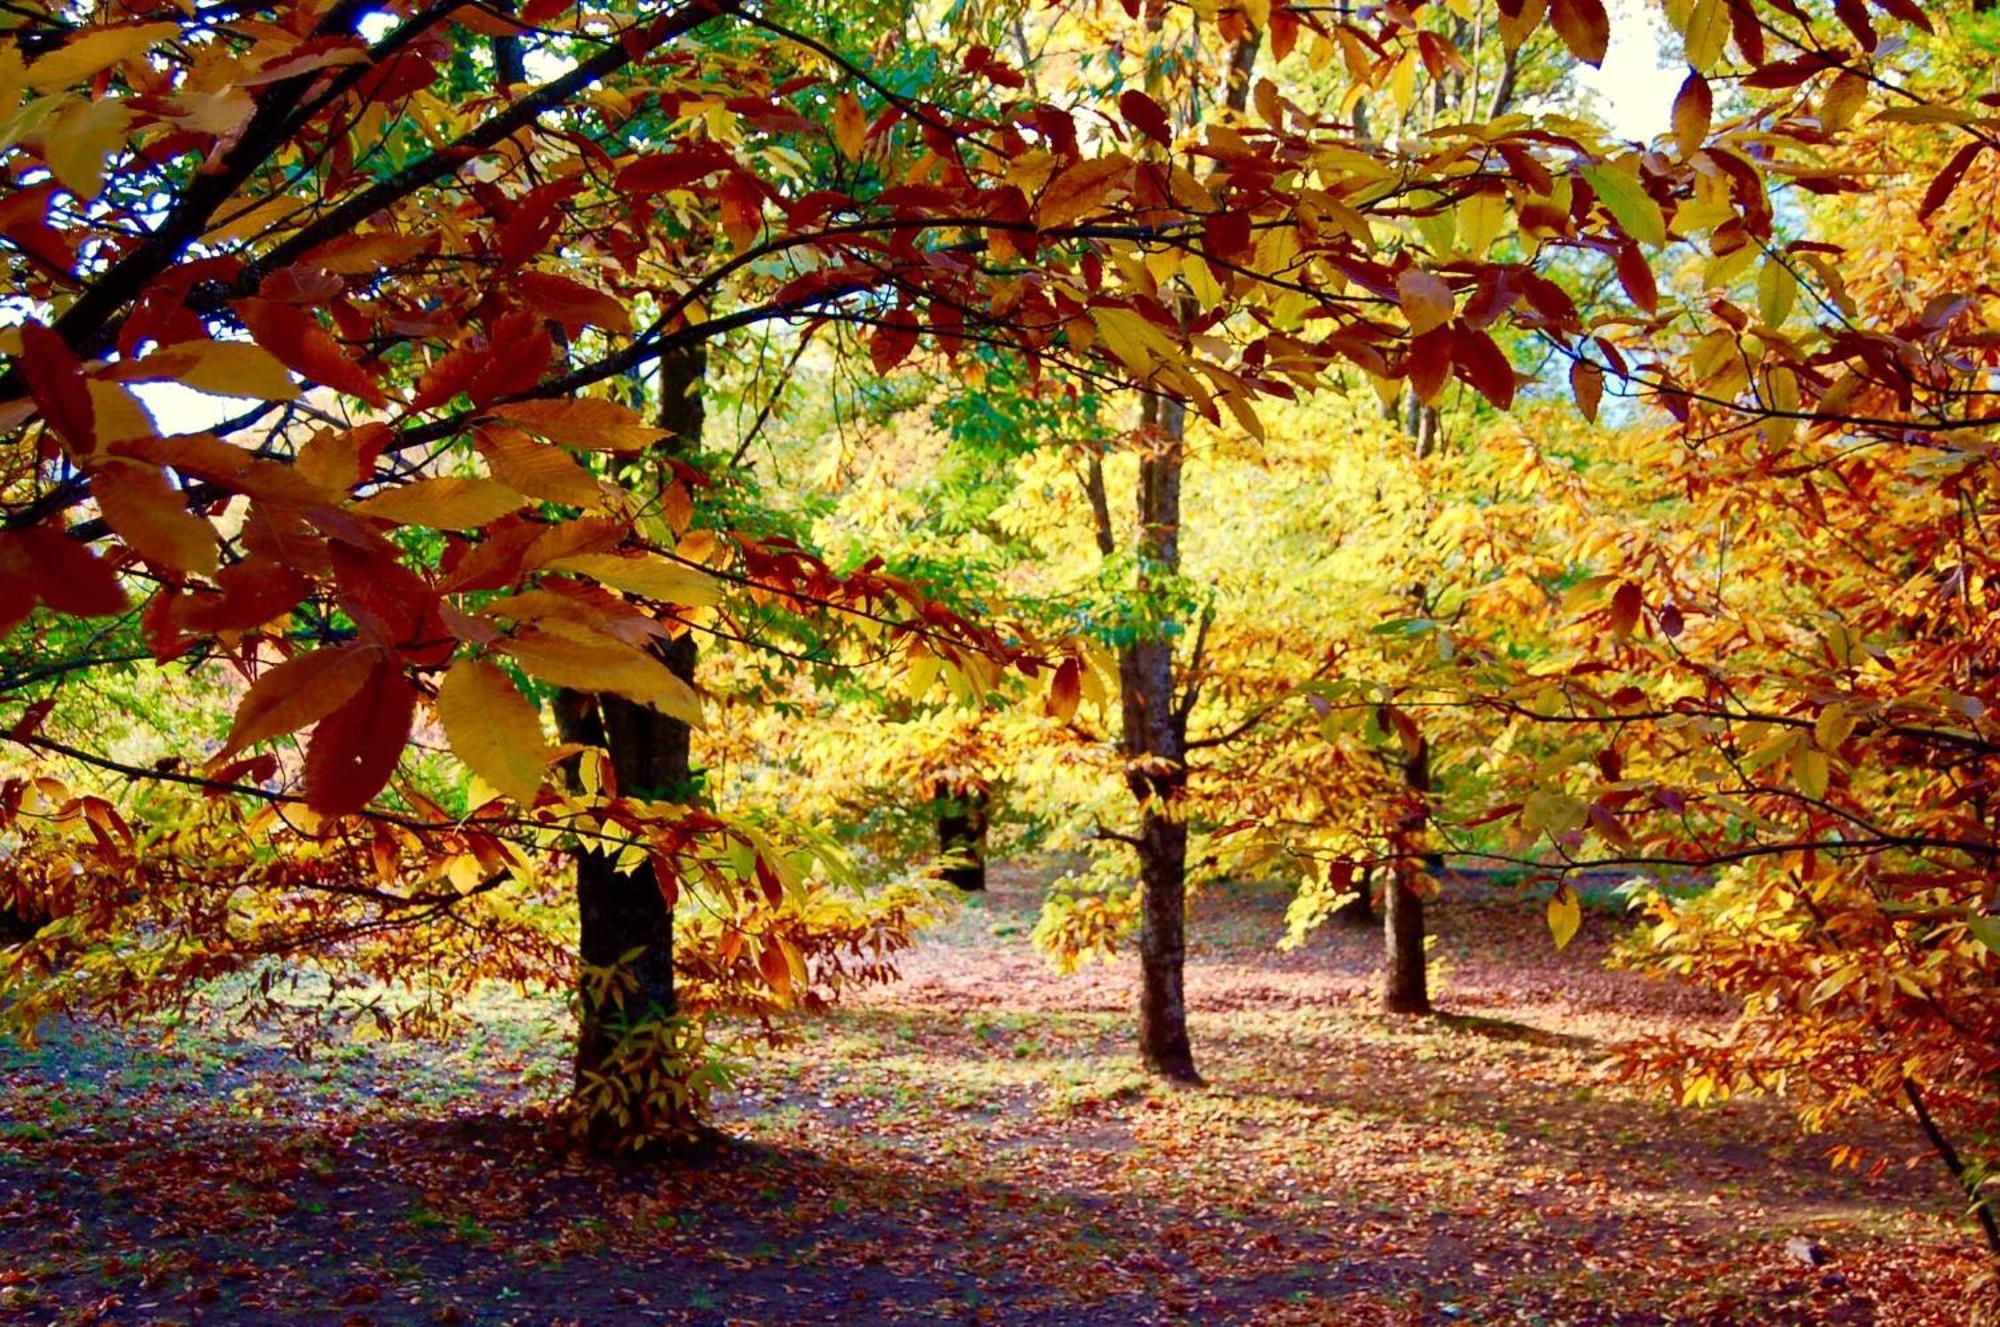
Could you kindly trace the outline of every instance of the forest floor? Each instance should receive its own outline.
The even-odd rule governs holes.
[[[1960,1287],[1976,1269],[1970,1232],[1906,1125],[1883,1119],[1833,1137],[1801,1141],[1780,1104],[1747,1100],[1687,1111],[1605,1073],[1607,1051],[1625,1037],[1718,1021],[1697,993],[1601,968],[1615,920],[1594,914],[1567,952],[1553,952],[1536,904],[1493,896],[1435,907],[1438,1019],[1390,1019],[1372,1003],[1379,937],[1335,924],[1297,952],[1275,953],[1284,899],[1262,891],[1208,893],[1195,908],[1188,986],[1205,1089],[1167,1090],[1134,1068],[1132,960],[1052,974],[1027,941],[1044,875],[996,869],[993,889],[927,938],[895,985],[864,994],[785,1049],[751,1058],[717,1113],[731,1141],[708,1158],[668,1170],[614,1166],[548,1151],[521,1106],[560,1091],[564,1046],[560,1008],[501,998],[452,1046],[357,1045],[301,1063],[261,1039],[185,1029],[167,1046],[134,1034],[62,1027],[33,1051],[0,1044],[0,1321],[276,1323],[1137,1323],[1963,1324]],[[1831,1143],[1859,1144],[1893,1163],[1880,1174],[1828,1168]]]

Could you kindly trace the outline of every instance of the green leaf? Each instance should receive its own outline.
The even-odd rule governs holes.
[[[1667,233],[1664,217],[1657,203],[1648,195],[1636,176],[1610,166],[1585,167],[1581,173],[1605,208],[1631,238],[1642,243],[1659,245],[1666,243]]]

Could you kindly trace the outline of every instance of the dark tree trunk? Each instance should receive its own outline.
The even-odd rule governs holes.
[[[941,782],[934,790],[939,810],[937,819],[940,854],[958,859],[956,864],[945,867],[939,874],[945,881],[968,893],[986,889],[986,845],[990,806],[990,791],[981,785],[955,792]]]
[[[1186,714],[1177,701],[1173,678],[1172,622],[1149,620],[1144,637],[1120,651],[1121,713],[1127,785],[1141,806],[1137,838],[1141,891],[1140,956],[1141,960],[1140,1045],[1146,1066],[1172,1080],[1198,1082],[1188,1031],[1184,987],[1187,830],[1181,802],[1187,779]],[[1140,466],[1138,592],[1143,600],[1178,575],[1181,474],[1186,410],[1179,402],[1149,397],[1144,421],[1151,426]]]
[[[1428,743],[1420,738],[1415,752],[1403,763],[1409,805],[1392,838],[1393,860],[1385,894],[1384,925],[1386,945],[1386,966],[1383,1006],[1390,1013],[1427,1015],[1431,1010],[1428,993],[1423,897],[1418,888],[1423,863],[1424,835],[1428,820],[1427,796],[1430,786]]]
[[[638,1137],[666,1139],[693,1125],[671,1101],[659,1099],[655,1071],[660,1054],[672,1054],[672,1044],[658,1039],[659,1026],[676,1014],[673,917],[650,867],[619,872],[614,855],[580,852],[576,869],[580,957],[575,1088],[585,1106],[593,1143],[623,1143]],[[685,723],[617,696],[564,691],[558,698],[557,715],[564,740],[604,747],[619,795],[642,800],[681,801],[692,796],[690,730]],[[699,444],[704,412],[700,389],[706,353],[696,348],[661,359],[660,426],[672,432],[656,451],[661,488],[668,482],[666,456]],[[681,679],[693,683],[698,658],[695,637],[687,633],[656,645],[655,654]],[[618,1125],[601,1106],[616,1102],[630,1112],[631,1124]]]

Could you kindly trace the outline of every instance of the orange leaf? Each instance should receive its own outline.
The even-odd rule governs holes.
[[[1047,713],[1059,722],[1067,723],[1074,715],[1081,697],[1081,668],[1076,658],[1064,659],[1054,673],[1046,706]]]
[[[1042,192],[1036,206],[1035,221],[1037,227],[1045,230],[1064,226],[1093,212],[1122,189],[1132,166],[1131,160],[1121,154],[1111,154],[1105,157],[1076,163],[1052,179]]]
[[[1602,370],[1582,359],[1573,360],[1569,372],[1571,388],[1579,409],[1587,421],[1596,422],[1604,385]]]
[[[836,99],[833,111],[832,134],[836,146],[843,156],[851,160],[858,160],[863,156],[866,146],[867,126],[864,112],[858,100],[851,91],[842,91]]]
[[[374,375],[346,353],[337,341],[306,311],[293,305],[262,299],[245,299],[234,304],[235,311],[258,344],[294,371],[311,381],[382,408],[388,402]]]
[[[0,569],[18,564],[32,570],[34,591],[52,610],[76,616],[102,616],[124,612],[130,604],[112,566],[96,556],[81,542],[50,527],[33,527],[1,536],[8,546],[7,554],[0,554]]]
[[[493,406],[490,412],[552,442],[598,450],[637,451],[669,437],[669,431],[648,425],[634,410],[605,399],[581,397],[514,402]]]
[[[263,672],[239,704],[229,737],[211,763],[219,763],[251,744],[303,728],[322,719],[349,700],[369,678],[383,657],[378,649],[360,644],[321,649],[288,660]]]
[[[1607,49],[1609,36],[1609,18],[1602,0],[1550,0],[1550,21],[1567,48],[1578,58],[1594,66],[1601,66]]]
[[[163,472],[153,466],[114,460],[91,473],[90,489],[107,523],[132,548],[151,561],[184,573],[211,574],[217,565],[220,544],[209,523],[187,511],[185,495],[169,484]]]
[[[718,192],[723,229],[731,244],[740,254],[754,245],[762,229],[762,194],[753,179],[741,173],[731,173],[723,182]]]
[[[1700,148],[1708,136],[1712,119],[1712,94],[1709,84],[1699,71],[1690,71],[1673,102],[1672,123],[1677,145],[1683,157],[1691,156]]]
[[[544,317],[561,322],[574,334],[584,324],[619,333],[630,333],[632,326],[627,309],[609,294],[565,277],[537,271],[525,271],[517,279],[517,285],[525,302]]]

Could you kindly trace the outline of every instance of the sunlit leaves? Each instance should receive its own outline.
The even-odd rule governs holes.
[[[600,398],[574,397],[517,401],[494,406],[491,413],[550,441],[587,449],[613,451],[638,451],[670,436],[667,430],[646,424],[639,415],[628,407]]]
[[[425,525],[433,528],[467,530],[481,528],[524,505],[523,495],[496,480],[449,476],[417,480],[387,489],[352,506],[354,513],[400,525]]]
[[[1100,210],[1123,188],[1132,166],[1130,158],[1114,153],[1102,157],[1080,161],[1055,176],[1044,189],[1037,200],[1035,218],[1038,226],[1049,229],[1065,226]]]
[[[485,782],[520,805],[533,805],[552,752],[543,735],[539,714],[500,668],[484,660],[460,659],[447,674],[436,696],[436,711],[454,753]]]
[[[551,630],[517,634],[497,644],[530,674],[552,683],[582,691],[615,693],[697,728],[703,724],[700,700],[692,688],[649,652],[597,633],[560,634]]]
[[[152,45],[170,39],[179,33],[179,26],[173,22],[96,27],[66,42],[56,50],[35,60],[26,70],[26,86],[38,92],[55,92],[85,80],[122,61],[141,55]]]
[[[184,497],[159,468],[114,458],[92,471],[92,491],[108,525],[138,553],[171,570],[203,574],[214,571],[221,551],[218,537],[208,522],[187,511]]]
[[[1581,176],[1592,188],[1601,203],[1627,234],[1640,243],[1656,245],[1665,243],[1667,235],[1663,212],[1635,175],[1616,166],[1591,166],[1581,170]]]
[[[1558,887],[1552,895],[1547,906],[1547,921],[1556,949],[1562,949],[1572,940],[1580,928],[1582,919],[1580,899],[1573,888],[1565,884]]]

